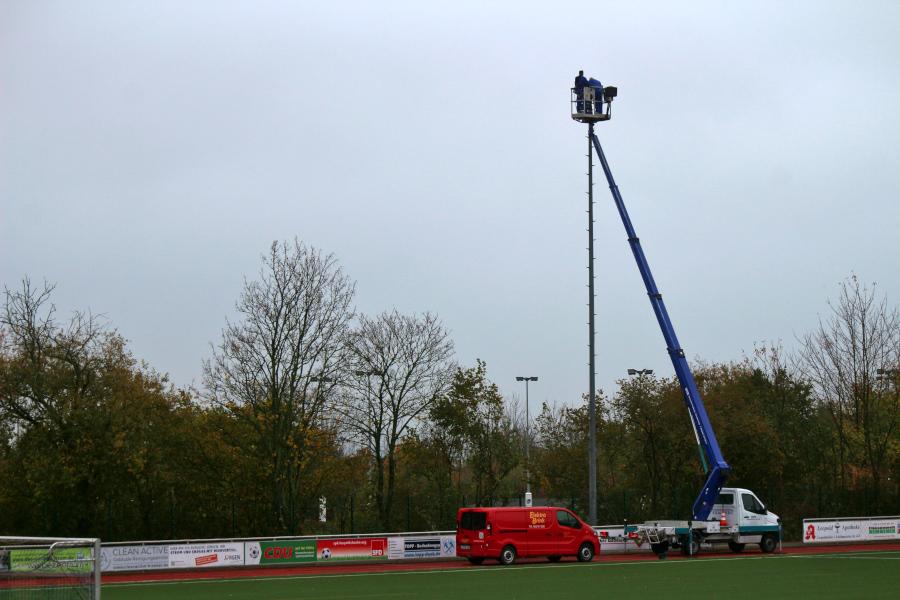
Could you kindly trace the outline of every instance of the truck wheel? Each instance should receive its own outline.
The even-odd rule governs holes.
[[[560,561],[561,557],[562,556],[553,555],[555,556],[548,556],[548,560],[551,562],[555,563]]]
[[[592,544],[586,542],[581,545],[578,552],[577,557],[578,561],[583,562],[590,562],[593,560],[595,552]]]
[[[502,550],[499,558],[499,562],[504,565],[510,565],[514,563],[516,559],[516,551],[514,547],[510,545],[506,545]]]
[[[484,557],[468,557],[468,561],[472,564],[475,565],[480,565],[484,562]]]
[[[774,552],[778,545],[778,541],[776,536],[772,534],[765,534],[762,538],[759,545],[762,552],[766,553],[770,553]]]
[[[742,553],[745,548],[745,544],[732,541],[729,541],[728,544],[729,549],[734,553]]]

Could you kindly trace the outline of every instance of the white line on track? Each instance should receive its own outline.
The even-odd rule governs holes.
[[[674,564],[685,565],[732,561],[750,561],[795,558],[867,558],[883,560],[900,560],[900,553],[895,551],[873,552],[862,552],[856,553],[824,554],[785,554],[765,556],[709,557],[696,560],[656,560],[635,560],[619,562],[595,562],[587,564],[576,563],[535,565],[473,567],[404,571],[391,571],[318,575],[305,575],[256,577],[162,581],[146,581],[126,583],[109,583],[104,586],[117,587],[137,587],[170,585],[232,583],[242,582],[247,583],[266,581],[283,581],[301,579],[329,579],[384,576],[400,576],[442,574],[485,573],[505,573],[525,570],[579,568],[599,568],[603,567],[663,565]],[[877,554],[894,554],[894,557],[876,557]]]
[[[811,554],[785,555],[784,558],[811,558],[838,559],[843,558],[852,559],[875,560],[900,560],[900,552],[894,551],[875,551],[871,552],[849,553],[817,554]]]

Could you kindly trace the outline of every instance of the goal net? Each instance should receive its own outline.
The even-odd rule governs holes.
[[[100,600],[100,539],[37,538],[0,536],[0,600]]]

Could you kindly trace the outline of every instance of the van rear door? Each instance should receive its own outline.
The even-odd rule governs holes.
[[[486,529],[487,519],[487,515],[485,511],[471,510],[463,510],[460,515],[457,534],[457,543],[461,551],[468,552],[473,550],[473,548],[481,549],[486,540],[487,533]]]

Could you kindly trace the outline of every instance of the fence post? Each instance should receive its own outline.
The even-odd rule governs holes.
[[[170,539],[175,539],[175,495],[174,488],[170,488]]]
[[[411,497],[408,493],[406,507],[406,530],[411,532]]]
[[[693,527],[692,520],[688,520],[688,554],[689,558],[694,556],[693,551],[693,530],[692,532]]]
[[[111,538],[112,520],[112,516],[111,497],[107,497],[106,508],[106,526],[105,539],[110,540]]]

